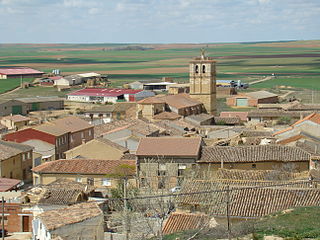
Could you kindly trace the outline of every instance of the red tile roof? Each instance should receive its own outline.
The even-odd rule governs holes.
[[[20,115],[15,115],[11,116],[6,116],[1,119],[10,120],[12,121],[15,122],[29,121],[30,119],[30,118]]]
[[[41,74],[45,73],[31,68],[25,67],[15,67],[13,68],[0,68],[0,74],[7,75],[15,75],[32,74]]]
[[[173,212],[165,222],[163,228],[163,233],[166,234],[171,234],[177,232],[182,232],[182,231],[198,229],[204,226],[209,224],[210,218],[206,215],[202,213],[191,213],[175,212],[174,214]]]
[[[86,89],[82,89],[69,94],[67,95],[78,96],[119,96],[125,94],[136,94],[142,91],[142,90],[125,89],[107,88],[84,88]]]
[[[44,163],[32,169],[33,172],[42,173],[57,173],[61,174],[65,173],[66,174],[70,173],[75,174],[73,173],[86,174],[112,174],[116,173],[117,169],[123,165],[127,165],[135,167],[136,163],[134,160],[105,160],[83,159],[74,159],[66,160],[58,160]],[[130,174],[135,175],[135,170],[130,168]]]
[[[21,181],[22,180],[14,179],[4,178],[0,178],[0,192],[4,192],[9,191],[15,188]]]
[[[248,112],[221,112],[220,115],[220,117],[238,117],[242,120],[240,121],[247,121],[248,116]]]
[[[136,153],[137,156],[180,156],[197,157],[200,151],[201,142],[201,138],[197,138],[169,137],[148,137],[146,138],[141,138]]]

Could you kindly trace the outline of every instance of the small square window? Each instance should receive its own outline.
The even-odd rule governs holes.
[[[252,168],[256,169],[254,168],[256,168],[256,164],[252,164]]]
[[[112,184],[111,185],[111,180],[109,179],[104,178],[102,181],[102,185],[105,186],[111,186]]]
[[[76,179],[76,182],[82,182],[82,178],[80,177],[76,177],[75,181]]]

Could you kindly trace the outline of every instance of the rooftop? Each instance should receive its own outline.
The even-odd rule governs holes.
[[[17,187],[21,182],[21,180],[15,179],[4,178],[0,178],[0,192],[4,192],[9,191]]]
[[[40,165],[32,169],[33,172],[46,173],[60,173],[69,174],[69,173],[76,174],[74,173],[81,174],[93,174],[98,175],[113,174],[123,165],[127,165],[135,167],[136,162],[133,160],[111,160],[77,159],[63,160],[56,160],[51,162],[47,162]],[[135,170],[131,169],[130,174],[135,175]]]
[[[180,156],[193,157],[197,157],[200,151],[201,142],[201,138],[194,138],[172,137],[149,137],[147,138],[141,138],[136,153],[137,156],[152,156],[156,157],[167,156]]]
[[[161,113],[154,115],[154,119],[165,120],[175,120],[180,118],[182,117],[178,114],[174,112],[161,112]]]
[[[245,93],[245,95],[251,97],[251,98],[260,99],[273,97],[277,97],[278,95],[271,93],[267,91],[257,91],[255,92],[251,92]]]
[[[209,224],[209,222],[210,218],[205,214],[201,213],[191,213],[177,212],[173,212],[175,213],[171,213],[167,220],[164,222],[163,231],[164,234],[171,234],[176,232],[180,232],[184,231],[197,229],[201,228],[205,225]]]
[[[247,121],[248,113],[249,112],[221,112],[220,115],[220,117],[238,117],[242,120],[240,121]]]
[[[125,94],[135,94],[141,92],[142,90],[125,89],[109,88],[87,88],[79,90],[78,90],[74,92],[68,94],[68,95],[73,96],[107,96],[105,97],[112,96],[119,96]]]
[[[58,136],[62,135],[69,132],[73,132],[72,133],[87,129],[93,127],[92,125],[91,125],[86,121],[79,118],[75,116],[71,116],[59,119],[34,127],[34,129],[44,132],[45,132]]]
[[[1,119],[8,120],[9,120],[13,122],[17,122],[28,121],[31,119],[28,117],[27,117],[17,114],[19,115],[6,116]]]
[[[163,97],[158,97],[165,101],[168,105],[178,109],[202,105],[202,103],[196,100],[191,98],[188,94],[183,94],[184,93],[180,94],[172,95],[167,95]]]
[[[47,211],[39,215],[39,217],[44,225],[45,225],[47,230],[53,230],[63,226],[76,223],[81,222],[94,217],[101,215],[103,215],[103,213],[97,204],[98,203],[80,203],[66,208],[55,210]]]
[[[257,146],[243,146],[233,147],[225,146],[227,147],[216,146],[210,147],[206,146],[202,148],[201,157],[198,162],[201,163],[221,163],[222,161],[226,163],[256,162],[275,161],[287,162],[304,161],[310,161],[310,154],[300,148],[296,147],[276,145],[259,145]]]
[[[51,96],[47,97],[40,97],[24,98],[16,98],[15,100],[26,103],[30,103],[43,102],[60,101],[65,101],[63,100],[65,99],[54,96]]]
[[[41,74],[45,73],[28,67],[1,67],[0,70],[0,74],[7,75],[15,75],[32,74]]]
[[[287,186],[271,187],[264,186],[248,187],[249,186],[230,188],[230,205],[229,212],[231,217],[254,217],[252,218],[260,217],[291,208],[306,206],[320,206],[320,190],[318,189],[306,187],[294,187],[293,182]],[[226,188],[228,184],[222,184],[218,185],[210,181],[194,180],[192,181],[185,182],[180,193],[197,192],[206,191],[210,193],[202,194],[183,195],[177,199],[179,204],[192,206],[197,205],[197,209],[208,212],[214,216],[226,216],[226,203],[228,198]]]
[[[5,141],[0,140],[0,160],[4,160],[19,154],[25,152],[31,151],[33,148],[30,146],[18,143],[13,142]]]

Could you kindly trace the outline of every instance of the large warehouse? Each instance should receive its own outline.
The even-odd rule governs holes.
[[[259,104],[264,103],[272,104],[270,103],[278,103],[279,99],[278,100],[278,95],[265,91],[258,91],[254,92],[251,92],[239,94],[229,98],[227,98],[227,104],[228,106],[247,107],[255,107]]]
[[[67,99],[71,101],[86,102],[102,102],[100,103],[110,102],[114,103],[123,101],[132,102],[141,100],[145,98],[150,97],[155,95],[153,92],[144,90],[121,89],[111,88],[85,88],[87,89],[82,89],[74,92],[67,95]]]
[[[28,67],[0,67],[0,79],[14,78],[23,77],[43,77],[41,76],[45,73]]]

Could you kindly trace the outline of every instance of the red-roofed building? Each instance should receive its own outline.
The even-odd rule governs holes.
[[[0,68],[0,79],[15,78],[23,76],[24,77],[40,77],[45,73],[31,68],[25,67],[2,67],[4,68]]]
[[[86,88],[74,92],[67,95],[67,99],[71,101],[84,102],[100,102],[104,103],[107,102],[111,102],[113,103],[125,101],[130,102],[138,101],[148,97],[154,96],[155,94],[154,93],[150,91],[140,90],[126,89],[108,88]]]

